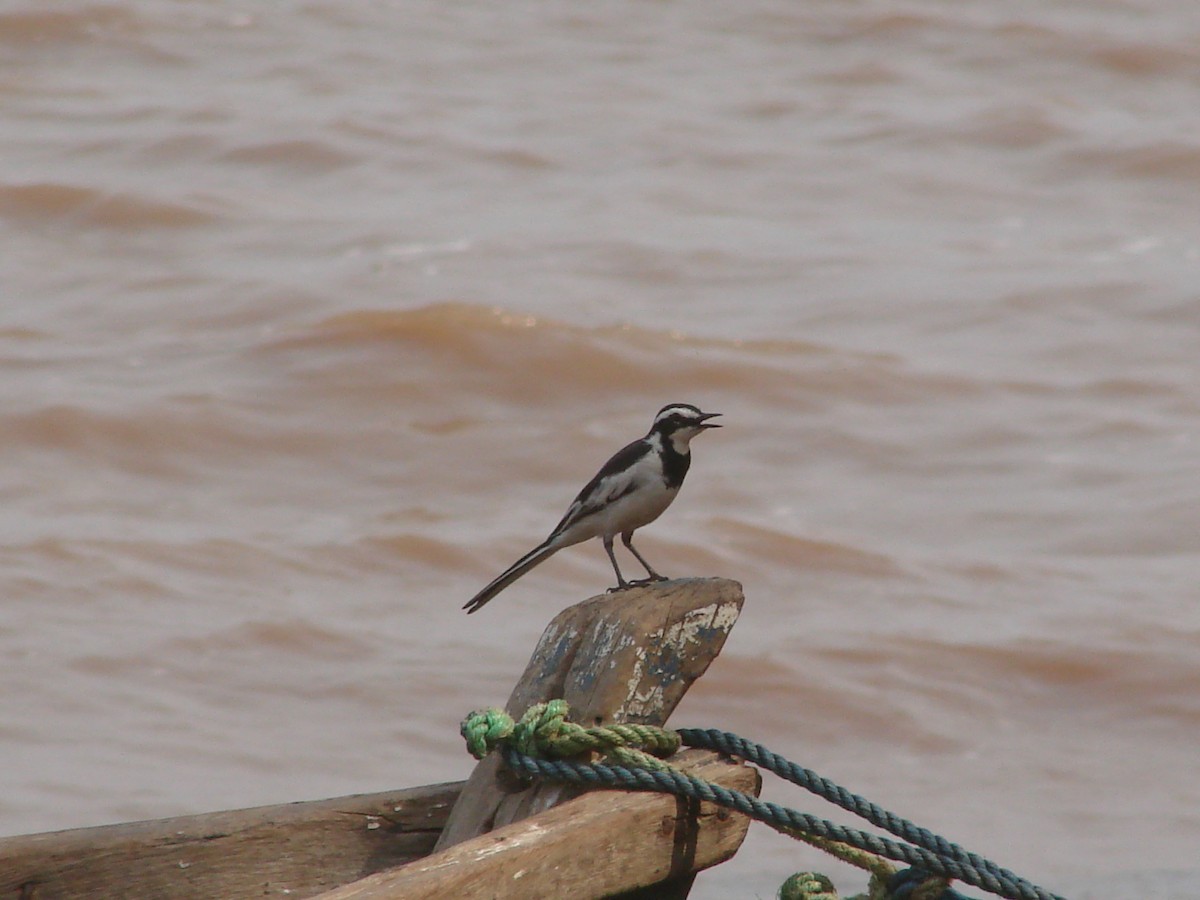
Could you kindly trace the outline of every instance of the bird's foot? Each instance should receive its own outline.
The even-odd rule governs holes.
[[[630,586],[645,586],[650,584],[669,580],[668,578],[657,573],[654,574],[643,579],[638,579],[630,582]]]
[[[638,584],[638,582],[630,582],[622,581],[616,586],[608,588],[606,592],[610,594],[624,591]]]

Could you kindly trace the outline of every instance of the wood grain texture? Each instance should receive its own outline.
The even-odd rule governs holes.
[[[702,675],[719,653],[740,612],[744,599],[740,584],[723,578],[673,580],[591,598],[560,612],[546,628],[525,671],[506,704],[506,711],[517,718],[534,704],[561,697],[570,703],[572,720],[585,726],[629,722],[662,726],[694,681]],[[579,793],[576,789],[555,785],[526,785],[503,767],[494,753],[476,765],[437,844],[438,851],[547,809]]]
[[[745,816],[705,803],[693,804],[665,795],[596,790],[537,815],[461,843],[396,870],[380,873],[320,895],[319,900],[462,900],[473,898],[492,900],[528,900],[532,898],[600,898],[689,878],[694,872],[731,858],[743,841],[750,821]],[[726,761],[713,752],[689,750],[673,758],[684,770],[732,789],[758,794],[761,778],[755,768]],[[658,891],[639,896],[662,896]]]
[[[276,896],[306,898],[370,874],[422,858],[429,853],[462,786],[462,782],[388,792],[0,839],[0,897],[24,900],[128,900],[236,900]]]
[[[749,825],[744,817],[658,795],[602,791],[557,807],[574,792],[552,785],[528,785],[498,768],[494,754],[476,767],[471,782],[0,839],[0,897],[40,900],[135,898],[142,900],[236,900],[263,896],[328,897],[510,897],[599,896],[650,887],[656,898],[684,896],[694,871],[732,856]],[[721,579],[696,579],[661,583],[588,600],[560,613],[546,630],[507,707],[516,716],[535,703],[560,697],[571,703],[574,720],[586,724],[636,722],[661,725],[720,650],[744,602],[739,584]],[[758,772],[697,751],[682,755],[709,779],[743,790],[758,791]],[[455,818],[458,823],[447,852],[423,860]]]

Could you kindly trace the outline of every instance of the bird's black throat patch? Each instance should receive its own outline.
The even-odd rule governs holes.
[[[674,449],[669,439],[663,441],[662,452],[664,479],[666,486],[674,489],[680,487],[689,468],[691,459],[690,454],[681,454]]]

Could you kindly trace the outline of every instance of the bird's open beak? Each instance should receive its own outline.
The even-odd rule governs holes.
[[[723,427],[719,424],[705,421],[703,421],[702,428],[716,428]],[[723,414],[718,413],[706,413],[701,416],[701,420],[706,420]]]

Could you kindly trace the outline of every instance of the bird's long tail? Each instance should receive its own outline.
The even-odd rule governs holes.
[[[561,545],[555,545],[549,539],[523,556],[485,587],[463,607],[469,614],[477,611],[503,590],[527,572],[561,549]]]

